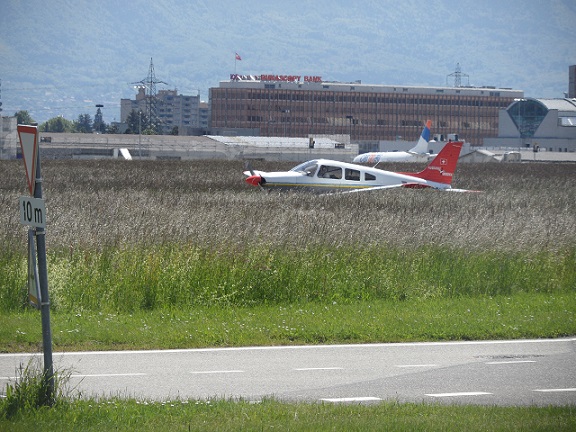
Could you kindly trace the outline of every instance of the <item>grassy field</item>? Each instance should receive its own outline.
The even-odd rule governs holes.
[[[44,161],[42,166],[48,223],[47,238],[54,350],[90,350],[205,347],[214,346],[556,337],[576,334],[576,169],[571,164],[461,164],[453,186],[486,191],[478,195],[405,190],[335,196],[263,194],[243,184],[241,162]],[[370,406],[287,404],[271,400],[258,405],[228,401],[191,401],[79,400],[63,398],[54,409],[22,409],[9,418],[0,414],[0,430],[159,430],[265,430],[575,430],[574,407],[553,408],[452,407],[386,403]],[[19,224],[18,197],[26,194],[24,170],[20,161],[0,161],[0,352],[40,351],[40,314],[26,306],[26,229]],[[289,164],[259,163],[257,169],[287,169]],[[387,169],[416,170],[418,165],[388,165]]]
[[[576,333],[572,296],[576,289],[576,171],[572,164],[461,164],[456,174],[455,187],[485,190],[481,195],[405,190],[335,196],[322,196],[298,193],[264,194],[243,184],[241,162],[45,161],[43,171],[48,223],[47,233],[49,278],[55,336],[59,334],[58,322],[81,322],[85,337],[104,349],[88,317],[101,315],[130,322],[136,316],[149,316],[155,327],[167,316],[176,316],[189,323],[199,311],[218,320],[234,316],[278,317],[278,308],[293,312],[286,318],[305,330],[282,336],[271,330],[282,324],[263,317],[263,323],[246,326],[245,334],[232,338],[191,336],[187,341],[171,341],[178,346],[225,345],[336,341],[369,341],[557,336]],[[21,161],[0,161],[0,225],[6,228],[0,232],[0,308],[3,312],[0,351],[30,349],[32,341],[22,337],[36,317],[25,310],[26,247],[25,230],[18,222],[17,199],[26,189]],[[424,321],[434,323],[425,333],[413,322],[396,335],[373,330],[388,315],[410,323],[414,309],[426,314]],[[311,310],[325,322],[341,318],[342,311],[334,307],[347,308],[351,332],[323,330],[310,313],[303,322],[296,311]],[[370,306],[380,311],[371,322],[358,324],[356,309]],[[484,313],[466,325],[458,308]],[[55,339],[56,349],[85,342]],[[261,169],[287,168],[287,164],[262,163]],[[132,345],[149,346],[160,341],[135,340]],[[389,169],[419,169],[417,165],[403,164]],[[520,316],[533,317],[528,327]],[[475,307],[478,302],[489,303],[490,307]],[[269,329],[255,333],[257,327]]]

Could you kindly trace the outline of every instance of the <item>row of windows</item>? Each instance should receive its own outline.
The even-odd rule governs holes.
[[[250,115],[244,118],[249,122],[275,124],[331,124],[337,126],[353,127],[373,125],[380,126],[386,126],[413,127],[422,128],[423,122],[418,119],[400,119],[388,120],[380,118],[376,119],[369,118],[367,119],[354,119],[351,121],[345,117],[341,118],[315,117],[302,117],[280,118],[271,119],[266,121],[264,117],[256,115]],[[454,116],[460,120],[461,127],[466,128],[480,127],[480,123],[485,128],[497,127],[490,121],[491,117],[479,118],[474,120],[467,118],[461,120],[458,116]],[[436,127],[448,127],[448,121],[437,121]],[[243,121],[239,117],[237,121]]]
[[[318,171],[317,177],[322,178],[338,179],[342,179],[342,168],[337,166],[322,165]],[[361,172],[358,170],[347,168],[344,171],[344,176],[345,180],[356,181],[361,181]],[[372,174],[368,173],[364,173],[364,181],[375,181],[376,177]]]
[[[280,83],[277,88],[276,84],[265,84],[264,89],[269,90],[279,90],[283,87]],[[501,97],[501,91],[489,91],[489,96],[497,97]],[[434,93],[441,94],[446,91],[443,89],[436,89]],[[326,84],[321,87],[325,90],[329,90],[332,86]],[[349,91],[356,91],[356,86],[350,86]],[[409,92],[409,88],[405,87],[406,88],[402,88],[402,92]],[[455,90],[455,92],[458,96],[460,94],[461,90]],[[258,91],[260,89],[253,89],[254,91]],[[397,88],[394,88],[394,92],[396,92]],[[298,87],[301,88],[301,85]]]
[[[305,173],[308,176],[313,176],[316,172],[316,177],[321,178],[340,180],[342,180],[343,170],[340,166],[322,165],[318,168],[316,161],[311,161],[294,168],[296,170],[301,167],[301,172]],[[344,171],[344,179],[352,181],[361,181],[361,171],[356,169],[346,168]],[[364,181],[375,181],[376,177],[372,174],[368,173],[364,173]]]
[[[215,103],[212,108],[212,112],[216,113],[213,117],[225,116],[229,118],[242,118],[247,115],[253,116],[258,115],[268,118],[293,118],[298,115],[308,117],[321,115],[351,117],[355,119],[386,116],[396,116],[411,113],[425,112],[431,115],[453,115],[455,114],[463,116],[486,116],[493,117],[498,111],[493,108],[482,108],[452,107],[438,106],[429,108],[413,106],[414,107],[390,106],[385,108],[381,107],[371,107],[363,105],[356,105],[349,107],[339,107],[319,105],[303,105],[293,106],[289,109],[285,109],[279,106],[269,106],[245,105],[242,103],[231,103],[221,104]]]
[[[212,89],[212,99],[229,100],[262,100],[271,101],[304,102],[356,103],[389,104],[444,105],[501,107],[505,99],[505,108],[512,100],[511,98],[487,97],[461,96],[447,95],[443,96],[431,95],[385,95],[357,93],[353,94],[345,94],[330,92],[304,91],[300,92],[282,91],[273,91],[234,89]]]

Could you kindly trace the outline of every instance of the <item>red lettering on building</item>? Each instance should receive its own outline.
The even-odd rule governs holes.
[[[301,82],[302,77],[304,82],[311,83],[318,83],[322,82],[322,76],[305,76],[303,77],[299,75],[281,75],[263,74],[259,76],[257,75],[252,75],[230,74],[230,81],[256,81],[279,82]]]

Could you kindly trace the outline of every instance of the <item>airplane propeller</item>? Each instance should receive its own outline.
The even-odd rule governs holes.
[[[263,177],[255,173],[253,169],[250,161],[245,161],[245,169],[250,172],[251,175],[244,180],[249,184],[253,186],[258,186],[262,191],[267,192],[266,188],[265,190],[263,186],[263,185],[266,181]]]

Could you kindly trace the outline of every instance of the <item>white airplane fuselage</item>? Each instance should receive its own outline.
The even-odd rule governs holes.
[[[355,163],[361,163],[376,164],[380,162],[427,162],[436,155],[426,153],[422,154],[404,151],[397,151],[395,152],[378,152],[366,153],[355,157],[353,161]]]
[[[247,176],[254,175],[263,179],[259,184],[266,189],[286,190],[296,188],[319,192],[326,192],[376,188],[396,187],[403,185],[411,187],[429,187],[437,189],[449,189],[450,185],[429,181],[406,174],[393,172],[349,163],[324,159],[318,159],[303,163],[286,172],[264,172],[260,171],[244,172]],[[322,172],[326,167],[333,168],[331,172]]]

